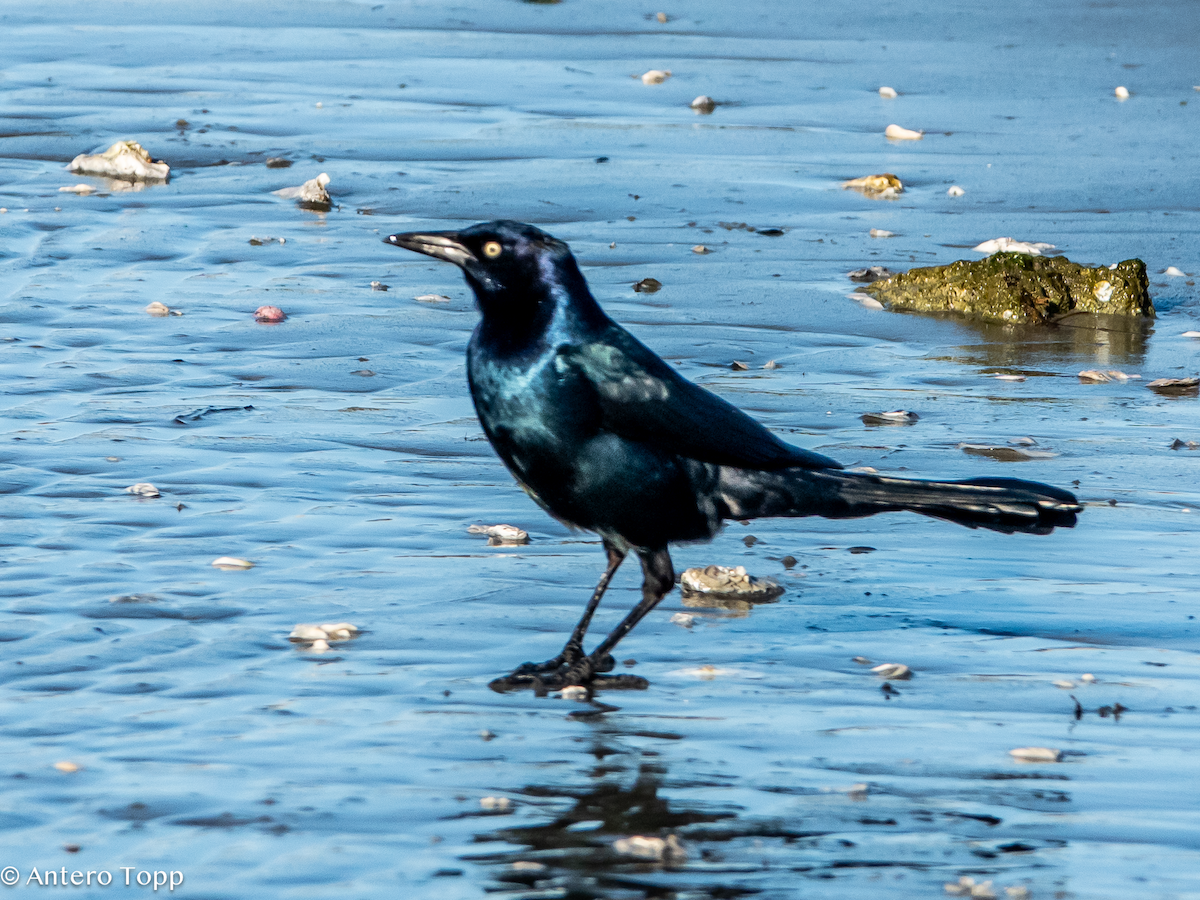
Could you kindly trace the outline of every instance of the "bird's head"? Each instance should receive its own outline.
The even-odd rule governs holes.
[[[548,314],[552,306],[564,297],[581,295],[590,298],[586,285],[567,244],[530,225],[508,220],[501,220],[476,225],[461,231],[403,233],[390,235],[384,242],[453,263],[459,267],[472,288],[485,319],[516,323]]]

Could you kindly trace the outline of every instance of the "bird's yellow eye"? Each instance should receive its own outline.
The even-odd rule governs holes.
[[[490,241],[484,244],[483,249],[484,254],[489,258],[493,259],[499,256],[502,252],[502,246],[497,241]]]

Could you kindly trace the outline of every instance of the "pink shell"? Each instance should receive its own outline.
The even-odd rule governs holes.
[[[275,306],[265,305],[260,307],[255,311],[254,315],[257,322],[269,324],[274,324],[282,322],[287,318],[286,314],[279,308]]]

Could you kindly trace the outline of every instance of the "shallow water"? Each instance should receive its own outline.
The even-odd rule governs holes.
[[[1195,51],[1200,12],[1192,3],[864,4],[678,4],[660,25],[647,5],[459,2],[198,4],[199,8],[32,2],[0,10],[7,37],[0,83],[1,453],[0,866],[16,866],[24,892],[32,869],[110,870],[118,883],[80,896],[122,891],[123,869],[184,872],[183,896],[602,898],[936,896],[964,876],[1044,897],[1200,897],[1198,525],[1197,451],[1169,447],[1200,438],[1199,401],[1150,393],[1147,380],[1196,374],[1200,301],[1193,279],[1156,273],[1200,270]],[[598,696],[603,705],[488,691],[497,673],[556,652],[603,567],[599,543],[550,521],[514,485],[480,434],[464,384],[463,351],[476,315],[453,268],[383,246],[381,235],[497,217],[532,221],[571,243],[605,308],[688,375],[750,411],[790,440],[854,464],[930,476],[1017,475],[1075,487],[1088,506],[1076,530],[1009,538],[909,516],[735,523],[713,545],[678,547],[675,565],[741,564],[788,587],[780,602],[745,610],[688,607],[674,594],[620,646],[650,690]],[[850,268],[948,263],[1003,235],[1051,243],[1081,263],[1145,259],[1160,317],[1143,327],[1111,322],[1025,330],[869,310],[846,298]],[[64,171],[67,160],[132,137],[172,165],[172,182],[129,193]],[[365,633],[320,655],[288,644],[293,624],[347,620]],[[688,854],[664,865],[615,852],[618,838],[677,834]],[[327,172],[336,209],[312,214],[270,193]],[[844,178],[894,171],[909,189],[893,203],[839,190]],[[959,448],[1025,438],[1055,457],[1006,463]],[[621,573],[595,625],[607,629],[638,597],[634,566]],[[493,549],[466,527],[507,521],[531,532],[528,547]],[[866,427],[861,414],[903,408],[921,415],[912,427]],[[1060,764],[1015,763],[1006,751],[1031,745],[1067,751]],[[889,693],[857,656],[913,668]],[[1115,367],[1142,380],[1081,385],[1077,371]],[[888,143],[881,134],[891,122],[928,132],[921,142]],[[265,303],[288,311],[283,325],[257,325],[251,313]],[[249,572],[210,567],[223,554],[252,559]],[[658,87],[629,78],[653,67],[674,72]],[[687,107],[702,92],[722,102],[709,117]],[[140,500],[123,489],[148,480],[163,496]],[[156,299],[184,314],[154,319],[142,309]],[[630,289],[648,275],[664,283],[653,296]],[[99,189],[89,197],[57,191],[82,181]]]

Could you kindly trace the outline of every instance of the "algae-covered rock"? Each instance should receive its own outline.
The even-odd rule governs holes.
[[[1139,259],[1130,259],[1109,267],[1092,268],[1071,262],[1063,257],[1042,257],[1002,251],[979,261],[958,261],[949,265],[914,269],[879,280],[857,289],[874,296],[888,308],[926,312],[952,312],[1005,323],[1047,323],[1067,313],[1095,313],[1130,316],[1154,316],[1154,309],[1149,295],[1145,263]]]

